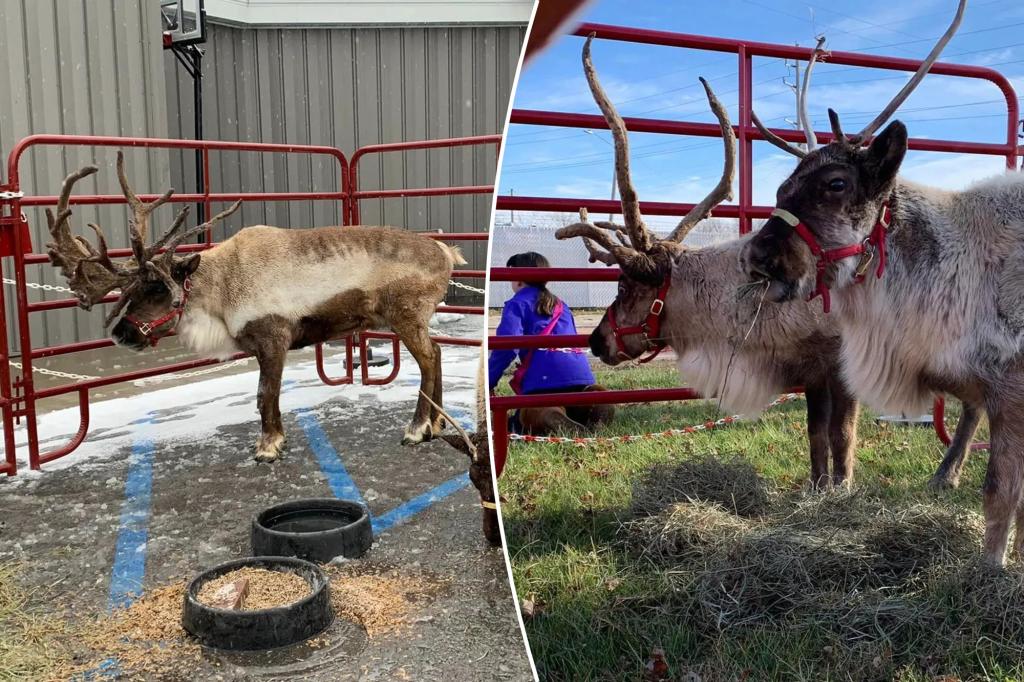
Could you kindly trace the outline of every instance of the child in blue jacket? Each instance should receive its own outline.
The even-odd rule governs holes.
[[[492,350],[489,361],[489,387],[492,392],[511,363],[518,357],[519,363],[511,383],[516,394],[559,393],[606,390],[596,384],[586,355],[554,349]],[[577,333],[571,309],[550,292],[544,282],[513,282],[514,296],[505,303],[500,323],[496,331],[497,336],[540,335],[572,335]],[[514,431],[543,435],[559,431],[577,432],[586,431],[610,420],[614,414],[614,406],[595,405],[571,407],[523,408],[513,415],[511,426]],[[507,262],[507,267],[550,267],[546,258],[534,251],[513,255]]]

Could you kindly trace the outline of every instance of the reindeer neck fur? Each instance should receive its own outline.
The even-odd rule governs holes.
[[[747,414],[759,412],[780,392],[824,371],[829,364],[838,358],[838,332],[830,329],[820,310],[801,301],[779,305],[764,303],[746,341],[742,341],[754,319],[760,297],[760,291],[752,290],[739,299],[739,293],[747,281],[739,266],[739,252],[749,237],[745,237],[702,249],[681,249],[676,258],[668,298],[663,329],[670,345],[679,357],[678,369],[689,384],[704,395],[719,397],[729,410]]]
[[[845,375],[854,394],[876,409],[920,414],[928,409],[935,391],[948,391],[968,400],[984,392],[984,385],[1000,377],[1003,369],[1020,353],[1024,329],[1024,178],[1017,173],[986,180],[962,192],[949,192],[898,180],[891,201],[894,222],[890,228],[888,265],[881,280],[870,276],[863,284],[844,287],[834,293],[843,340],[842,353]]]
[[[329,334],[333,336],[381,326],[380,305],[391,290],[422,291],[423,297],[441,299],[447,288],[448,276],[454,264],[464,262],[456,249],[406,230],[381,227],[289,229],[255,225],[244,229],[216,247],[204,252],[192,279],[192,292],[177,331],[185,344],[198,355],[223,358],[241,350],[236,340],[249,325],[271,317],[295,330],[295,347],[323,340],[314,337]]]

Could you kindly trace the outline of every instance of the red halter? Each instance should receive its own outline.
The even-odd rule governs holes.
[[[799,237],[807,244],[816,259],[816,287],[806,300],[810,301],[821,295],[825,314],[830,312],[830,292],[824,281],[825,271],[828,265],[859,254],[861,258],[856,270],[855,282],[860,283],[864,281],[868,268],[876,252],[878,253],[878,265],[876,269],[876,277],[881,279],[886,263],[886,237],[888,228],[891,222],[891,215],[888,202],[882,204],[882,209],[877,221],[868,237],[860,243],[824,251],[806,225],[790,212],[779,208],[774,209],[771,215],[779,218],[791,226]]]
[[[183,294],[182,300],[179,306],[172,308],[170,312],[154,320],[146,322],[141,321],[127,314],[122,318],[132,324],[147,340],[151,347],[155,347],[160,340],[171,333],[175,328],[169,329],[165,332],[160,334],[154,334],[154,331],[177,316],[179,323],[184,311],[192,286],[190,279],[186,277],[182,284]]]
[[[671,274],[668,274],[659,289],[646,318],[642,324],[628,327],[617,327],[612,305],[607,310],[607,317],[612,331],[619,355],[627,359],[631,359],[626,352],[623,337],[638,334],[643,335],[646,345],[644,352],[653,348],[653,352],[645,358],[639,359],[640,364],[651,361],[667,346],[666,342],[658,338],[660,333],[661,315],[664,309],[665,301],[671,282]]]

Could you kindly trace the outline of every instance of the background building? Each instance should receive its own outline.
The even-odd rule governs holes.
[[[208,40],[203,45],[203,130],[205,139],[325,145],[339,148],[347,155],[368,144],[500,133],[532,4],[529,0],[414,2],[367,0],[356,3],[254,0],[207,0]],[[124,1],[6,0],[0,3],[0,89],[6,96],[0,111],[0,154],[5,159],[19,140],[33,133],[51,133],[190,138],[194,136],[192,79],[162,42],[163,24],[159,0]],[[473,147],[369,156],[360,166],[360,189],[478,185],[494,182],[496,147]],[[235,152],[210,154],[210,178],[212,191],[305,191],[338,187],[337,167],[305,157]],[[488,229],[490,195],[363,201],[362,223],[393,224],[415,230],[476,231]],[[101,173],[80,183],[80,192],[117,193],[112,148],[30,151],[22,163],[21,185],[26,194],[55,194],[66,171],[96,161]],[[193,152],[133,151],[126,156],[136,192],[158,192],[169,186],[188,192],[196,185]],[[214,234],[217,240],[245,225],[263,223],[292,227],[338,224],[337,207],[326,202],[249,203]],[[100,337],[102,314],[63,310],[33,316],[33,340],[38,346]],[[103,226],[114,247],[127,245],[127,219],[123,206],[76,210],[75,226],[95,221]],[[35,252],[45,251],[46,229],[42,211],[27,211]],[[61,285],[59,273],[47,264],[29,267],[29,281]],[[465,243],[472,268],[485,268],[486,243]],[[172,214],[165,206],[152,224],[169,224]],[[67,296],[32,289],[31,300]],[[0,182],[8,179],[4,162]]]

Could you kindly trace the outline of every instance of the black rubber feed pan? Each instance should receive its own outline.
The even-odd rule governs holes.
[[[325,574],[314,564],[291,557],[262,556],[231,561],[216,566],[200,574],[189,584],[184,597],[182,624],[185,630],[194,636],[205,646],[229,650],[261,650],[291,645],[312,637],[323,631],[333,622],[334,616],[330,600],[329,582]],[[300,601],[281,607],[251,611],[214,608],[200,603],[196,597],[204,584],[234,570],[245,567],[259,568],[296,574],[304,578],[311,587],[312,593]]]
[[[368,509],[361,503],[333,498],[315,498],[292,501],[270,507],[256,516],[252,522],[251,539],[253,556],[293,556],[310,561],[325,563],[337,557],[359,558],[371,547],[373,538]]]

